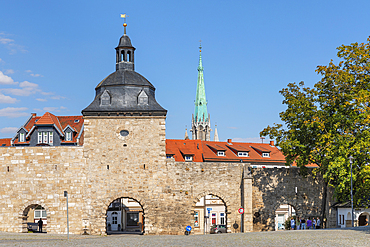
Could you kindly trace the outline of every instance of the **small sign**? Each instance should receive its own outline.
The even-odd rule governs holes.
[[[237,227],[239,227],[237,223],[235,222],[233,225],[233,227],[235,230],[239,228]]]
[[[244,209],[243,208],[239,208],[238,211],[241,215],[242,214],[244,213]]]
[[[207,208],[208,214],[210,214],[210,211],[213,209],[211,208]]]
[[[189,225],[185,228],[187,229],[185,230],[190,232],[192,229],[193,228]]]

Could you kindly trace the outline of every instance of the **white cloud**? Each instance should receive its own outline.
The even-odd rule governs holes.
[[[28,96],[37,92],[38,92],[42,91],[38,88],[38,84],[33,83],[26,81],[22,82],[18,85],[22,88],[21,89],[17,88],[10,88],[2,89],[2,91],[15,95],[20,96]]]
[[[38,98],[35,100],[42,102],[46,102],[47,100],[46,99]]]
[[[66,97],[58,95],[54,95],[56,96],[51,96],[51,99],[58,100],[63,99],[67,98]]]
[[[14,74],[14,70],[10,69],[7,69],[5,72],[5,74]],[[1,60],[1,59],[0,58],[0,60]]]
[[[4,75],[4,73],[0,71],[0,84],[7,85],[17,84],[17,82],[13,82],[15,81],[10,77],[6,75]]]
[[[29,109],[25,107],[16,108],[12,107],[8,107],[6,108],[0,109],[0,116],[3,117],[13,118],[25,116],[28,116],[29,114],[28,112],[24,112]]]
[[[14,133],[19,129],[16,127],[6,127],[1,129],[0,128],[0,132],[3,133]]]
[[[17,102],[17,99],[15,98],[13,98],[9,96],[3,95],[5,94],[0,93],[0,103],[5,103],[12,104]]]
[[[236,137],[238,138],[233,138],[232,141],[235,142],[240,142],[257,143],[262,143],[262,141],[260,137],[252,137],[242,138]],[[263,140],[263,143],[268,143],[270,140],[266,138],[266,139]]]
[[[32,73],[32,70],[27,70],[24,72],[30,73],[31,76],[36,77],[42,77],[44,76],[40,74],[36,74]]]
[[[3,44],[7,44],[15,42],[14,41],[14,40],[6,38],[1,38],[0,36],[0,43]]]
[[[60,112],[67,109],[67,108],[62,106],[60,107],[45,107],[44,106],[43,111],[48,112]]]

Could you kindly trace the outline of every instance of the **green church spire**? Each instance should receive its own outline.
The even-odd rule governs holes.
[[[201,45],[199,46],[200,50],[198,70],[198,75],[196,95],[195,104],[195,113],[192,117],[192,127],[190,131],[192,132],[192,140],[199,140],[210,141],[210,132],[212,131],[210,127],[210,116],[207,110],[207,102],[206,98],[204,81],[203,74],[203,69],[201,51]]]
[[[199,48],[200,50],[199,61],[198,72],[197,89],[196,93],[195,106],[195,114],[194,114],[196,122],[205,122],[208,118],[207,103],[206,98],[204,81],[203,74],[203,69],[201,51],[201,44]]]

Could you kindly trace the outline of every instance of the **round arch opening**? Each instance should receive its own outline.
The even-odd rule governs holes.
[[[107,234],[125,234],[129,233],[134,234],[143,234],[145,230],[145,221],[144,210],[141,204],[136,199],[129,197],[122,197],[116,199],[112,202],[109,205],[106,212],[106,230]]]
[[[369,213],[365,212],[364,212],[360,214],[358,218],[358,225],[361,226],[368,226],[369,218]]]
[[[39,232],[46,233],[47,231],[48,220],[47,217],[47,211],[42,205],[38,204],[31,204],[25,208],[23,212],[22,225],[22,232]]]
[[[212,194],[207,194],[199,199],[195,204],[193,208],[193,213],[194,217],[193,222],[193,228],[192,232],[195,234],[201,234],[216,233],[220,234],[223,233],[227,233],[227,213],[226,215],[227,209],[226,204],[222,198],[216,195]]]

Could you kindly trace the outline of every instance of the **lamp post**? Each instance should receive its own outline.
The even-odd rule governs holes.
[[[351,211],[352,209],[351,214],[351,224],[353,228],[354,226],[354,217],[353,202],[353,189],[352,174],[352,170],[353,158],[351,155],[349,158],[351,169]]]
[[[64,191],[64,197],[66,197],[66,201],[67,213],[67,237],[69,241],[69,224],[68,209],[68,192],[66,191]]]

